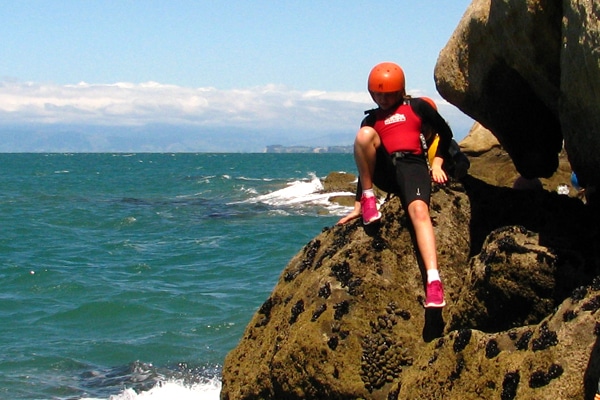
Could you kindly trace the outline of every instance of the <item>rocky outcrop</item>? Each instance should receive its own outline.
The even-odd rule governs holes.
[[[386,204],[390,207],[382,224],[365,230],[359,222],[329,228],[305,246],[284,270],[276,288],[252,319],[238,347],[226,357],[223,374],[222,399],[322,399],[365,398],[374,393],[385,393],[404,368],[409,367],[418,353],[425,324],[420,300],[423,296],[423,282],[415,260],[406,218],[399,210],[399,203],[396,199]],[[449,231],[439,240],[449,243],[447,257],[468,246],[465,235],[455,235]],[[452,192],[440,191],[438,197],[465,219],[467,209],[462,209],[458,200],[454,206]],[[468,260],[464,251],[460,257],[463,265]],[[440,215],[440,219],[456,222],[447,215]],[[429,333],[427,337],[435,337],[435,333]]]
[[[344,172],[330,172],[327,176],[323,181],[323,191],[327,193],[336,192],[345,192],[354,193],[356,189],[357,180],[357,176],[353,174]]]
[[[425,310],[421,304],[424,292],[420,263],[415,254],[409,222],[396,197],[384,204],[381,225],[365,227],[358,221],[342,226],[328,227],[301,250],[285,268],[274,291],[255,314],[237,347],[228,355],[224,365],[222,399],[387,399],[550,398],[582,398],[593,389],[600,375],[600,364],[595,360],[600,292],[594,278],[600,271],[597,251],[598,228],[581,200],[545,191],[520,191],[488,184],[470,175],[462,182],[436,188],[431,206],[448,305],[443,311]]]
[[[459,144],[459,147],[462,152],[469,156],[474,157],[484,154],[495,148],[500,148],[501,146],[496,137],[487,129],[477,122],[475,122],[468,134]]]
[[[473,0],[447,45],[440,53],[435,71],[436,86],[442,96],[493,132],[512,159],[518,172],[526,178],[549,177],[556,171],[563,141],[572,168],[590,188],[600,184],[600,170],[598,163],[600,148],[600,104],[597,99],[600,92],[600,7],[596,1],[581,0],[551,1],[547,0]]]
[[[322,182],[323,184],[323,192],[328,193],[337,193],[342,192],[351,193],[355,193],[357,184],[357,176],[351,173],[339,172],[330,172]],[[355,196],[351,195],[334,195],[329,198],[329,201],[347,207],[353,207],[355,200]]]

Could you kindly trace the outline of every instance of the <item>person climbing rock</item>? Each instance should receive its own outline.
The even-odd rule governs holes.
[[[343,224],[362,215],[363,223],[367,225],[379,220],[381,216],[373,189],[374,185],[389,193],[397,194],[412,223],[419,252],[425,267],[427,279],[425,307],[445,307],[444,293],[438,269],[435,237],[429,211],[432,179],[439,183],[443,183],[448,179],[445,173],[430,174],[421,141],[421,135],[425,125],[439,135],[439,153],[443,163],[443,158],[447,157],[452,137],[452,131],[438,111],[427,101],[421,98],[411,98],[406,95],[405,86],[405,76],[401,67],[395,63],[385,62],[377,65],[371,70],[368,80],[368,90],[378,108],[367,111],[367,116],[363,121],[354,141],[354,156],[359,175],[358,189],[353,211],[337,222]]]

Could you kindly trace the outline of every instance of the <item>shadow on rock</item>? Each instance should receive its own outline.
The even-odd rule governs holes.
[[[431,308],[425,310],[425,322],[423,330],[423,340],[426,342],[430,342],[435,339],[441,337],[443,334],[444,326],[444,322],[441,308]]]

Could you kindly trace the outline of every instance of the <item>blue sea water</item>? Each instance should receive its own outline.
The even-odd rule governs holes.
[[[269,295],[287,263],[305,244],[349,210],[331,205],[320,191],[322,178],[332,171],[356,171],[351,154],[0,154],[0,216],[2,220],[0,244],[0,399],[218,399],[221,367],[227,353],[238,343],[250,318]]]

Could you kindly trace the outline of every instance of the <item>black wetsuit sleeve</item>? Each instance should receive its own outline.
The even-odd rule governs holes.
[[[428,125],[440,136],[440,141],[436,155],[439,155],[445,158],[449,156],[448,152],[453,138],[453,134],[450,127],[441,115],[426,101],[419,98],[413,98],[409,101],[414,112],[421,118],[423,123]]]
[[[376,119],[375,113],[378,109],[372,109],[364,112],[365,116],[362,121],[360,127],[369,126],[373,127],[375,122],[375,117]]]

